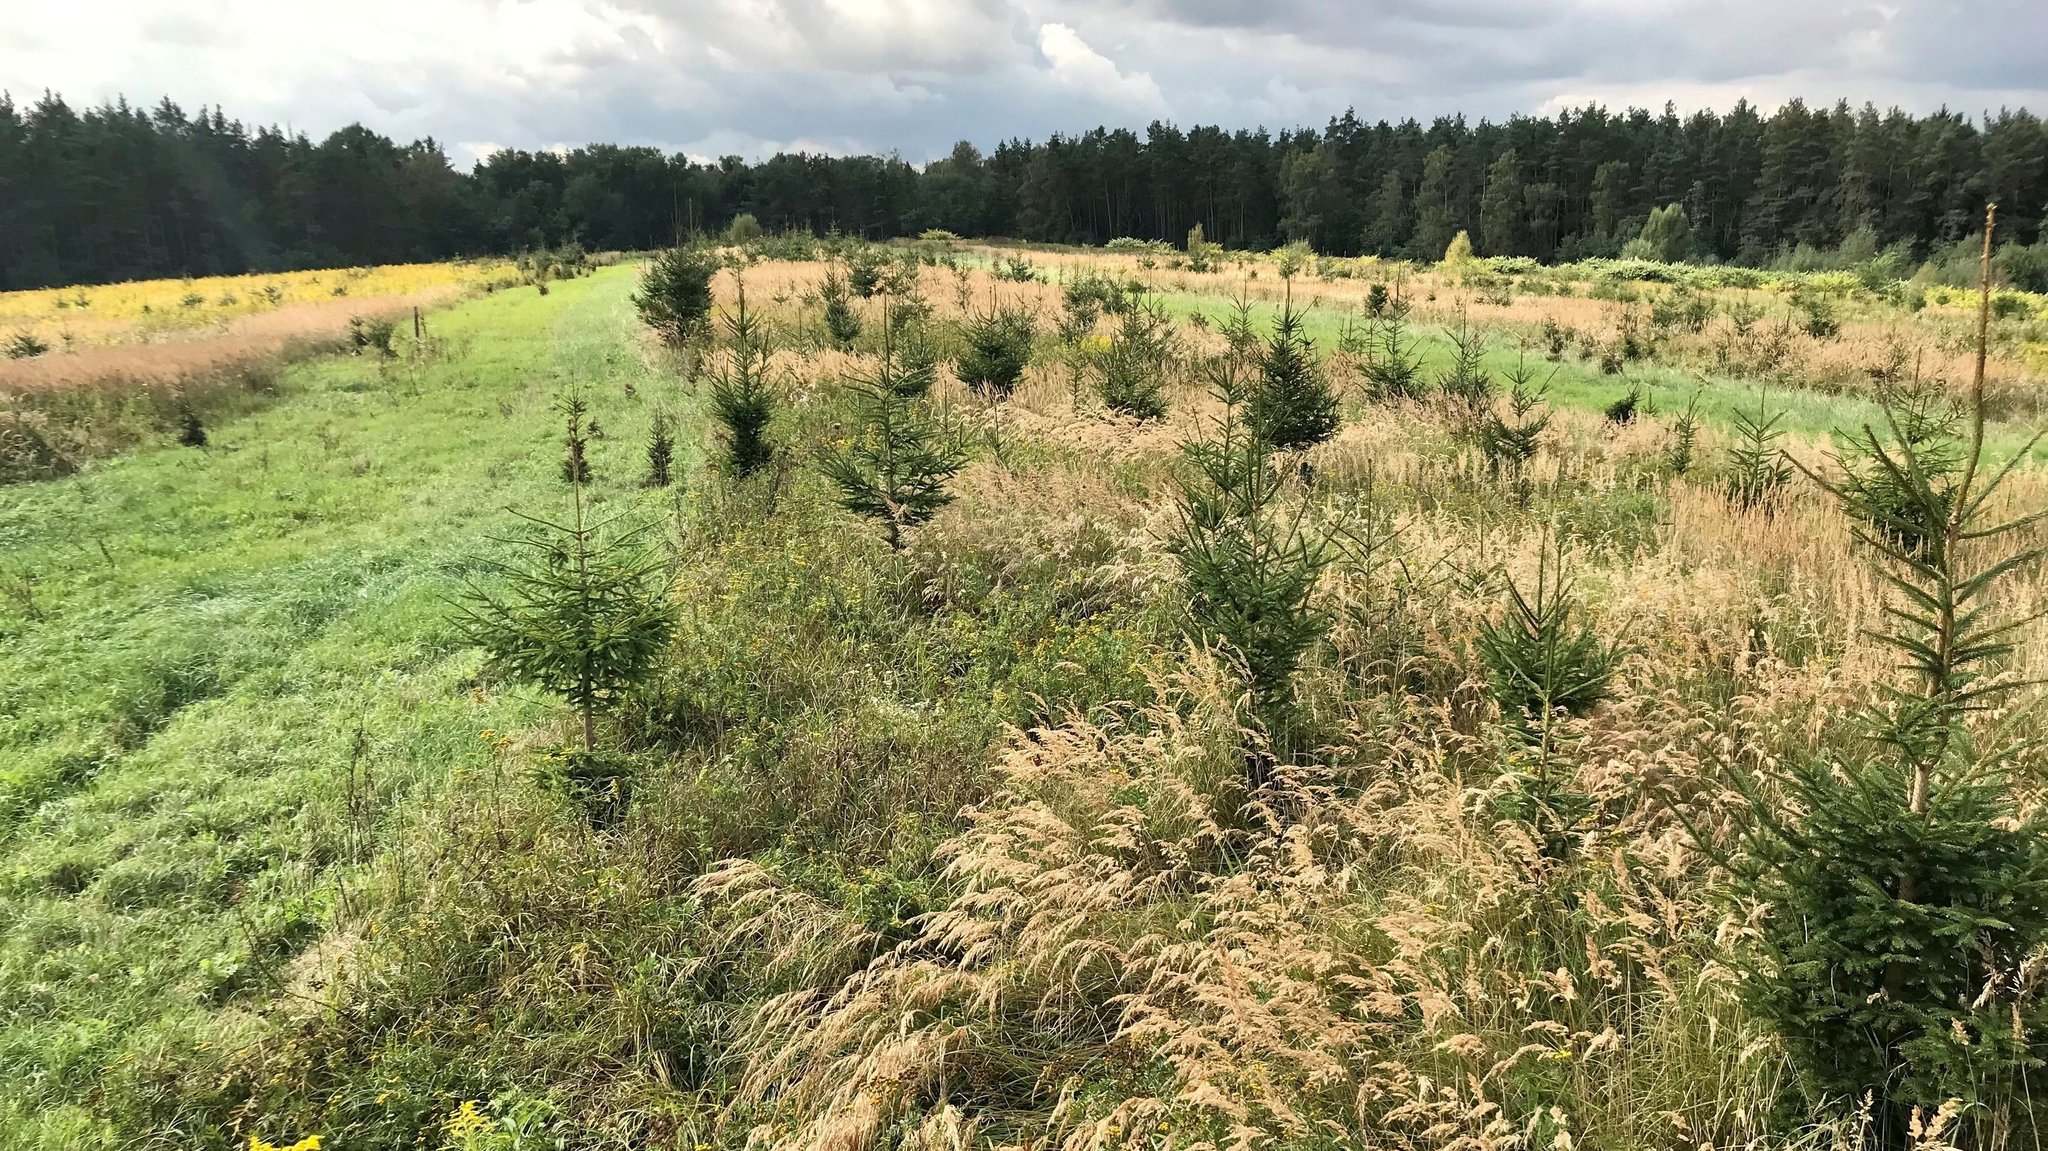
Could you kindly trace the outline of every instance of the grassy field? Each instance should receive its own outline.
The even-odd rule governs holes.
[[[1795,1051],[1758,1013],[1736,972],[1763,922],[1700,843],[1740,820],[1731,769],[1872,760],[1857,711],[1898,679],[1877,628],[1891,593],[1838,505],[1801,477],[1754,504],[1730,498],[1732,417],[1766,387],[1799,457],[1820,464],[1829,433],[1877,417],[1871,367],[1906,339],[1952,388],[1960,313],[1846,294],[1842,336],[1798,341],[1769,371],[1715,361],[1738,291],[1697,331],[1668,330],[1619,374],[1600,355],[1653,303],[1478,282],[1454,269],[1405,270],[1428,377],[1448,364],[1447,326],[1469,316],[1496,377],[1527,356],[1547,383],[1548,422],[1525,464],[1489,463],[1457,405],[1377,398],[1336,358],[1343,426],[1277,475],[1274,516],[1329,544],[1301,604],[1316,632],[1280,689],[1254,688],[1199,623],[1189,587],[1186,442],[1213,439],[1226,408],[1207,386],[1232,294],[1249,291],[1262,337],[1282,291],[1269,262],[1199,275],[1107,253],[1029,253],[1041,272],[1148,278],[1175,325],[1158,420],[1111,415],[1091,393],[1110,319],[1070,346],[1053,336],[1065,285],[993,279],[998,252],[906,269],[888,299],[954,358],[976,314],[1004,303],[1038,310],[1035,361],[1005,403],[972,395],[945,369],[919,411],[965,453],[945,507],[892,550],[818,466],[865,432],[846,380],[876,370],[885,300],[856,298],[850,347],[825,325],[819,261],[755,259],[740,274],[774,341],[775,463],[743,482],[720,475],[705,383],[732,355],[719,335],[680,355],[648,339],[630,302],[636,268],[495,292],[433,313],[425,346],[294,361],[185,448],[165,429],[70,476],[0,488],[0,1149],[282,1147],[312,1135],[342,1149],[916,1149],[1852,1147],[1869,1132],[1853,1103],[1801,1091]],[[564,515],[562,395],[591,402],[593,499],[651,530],[672,583],[673,635],[603,726],[637,772],[623,821],[604,830],[531,777],[573,730],[559,701],[514,686],[456,631],[451,601],[525,514]],[[1505,709],[1484,648],[1514,599],[1569,565],[1571,618],[1613,648],[1610,686],[1534,749]],[[1998,330],[1993,455],[2024,445],[2037,413],[2026,316]],[[1373,281],[1350,275],[1296,280],[1321,357]],[[2036,1120],[2007,1099],[1957,1111],[1978,1146],[2029,1146]],[[2005,754],[2012,812],[2040,806],[2048,764],[2026,743]],[[653,411],[675,417],[677,485],[641,487]],[[2048,606],[2048,579],[2027,563],[1999,583],[1995,608],[2022,616]],[[1973,732],[2038,726],[2044,695],[2026,686]],[[1673,466],[1674,417],[1696,393],[1705,425],[1688,466]],[[2022,682],[2048,671],[2038,620],[2000,668]],[[2022,467],[2000,506],[2048,506],[2048,476]],[[1634,382],[1652,402],[1625,424],[1602,414]],[[1547,356],[1545,323],[1571,327],[1569,347]],[[1984,1047],[2003,1016],[1957,1025]]]
[[[0,489],[0,553],[16,593],[0,653],[0,850],[5,852],[0,951],[0,1146],[58,1148],[94,1143],[124,1065],[198,1042],[222,1005],[274,993],[350,892],[351,874],[409,826],[454,774],[492,759],[483,729],[518,730],[536,717],[530,704],[469,690],[478,664],[444,626],[445,604],[481,534],[508,528],[507,504],[543,505],[558,496],[554,396],[571,381],[590,386],[597,414],[621,433],[593,450],[606,498],[631,502],[646,400],[674,394],[674,382],[647,371],[631,342],[628,270],[560,285],[550,297],[497,295],[434,317],[448,353],[415,363],[341,357],[294,366],[271,408],[213,429],[211,447],[151,449],[72,479]]]

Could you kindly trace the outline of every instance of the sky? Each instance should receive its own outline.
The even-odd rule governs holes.
[[[1260,0],[893,0],[18,0],[0,0],[0,87],[22,103],[54,90],[75,105],[171,98],[189,111],[218,104],[232,117],[321,135],[355,121],[403,141],[432,135],[463,165],[500,147],[553,148],[600,141],[754,159],[782,150],[896,153],[917,164],[943,155],[961,138],[987,149],[1003,139],[1163,121],[1236,127],[1317,127],[1349,107],[1366,119],[1553,112],[1566,106],[1725,108],[1741,97],[1771,108],[1791,97],[1976,114],[2008,105],[2048,113],[2048,0],[1551,0]]]

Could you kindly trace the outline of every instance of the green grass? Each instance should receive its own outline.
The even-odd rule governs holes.
[[[447,601],[486,535],[512,525],[507,505],[551,511],[565,499],[553,397],[568,384],[585,386],[607,438],[592,446],[598,497],[627,503],[640,474],[648,401],[677,391],[634,352],[630,269],[559,284],[546,298],[521,289],[464,304],[434,318],[447,352],[417,364],[338,358],[295,365],[267,409],[211,429],[211,448],[158,447],[61,481],[0,490],[0,566],[15,595],[0,611],[0,1129],[0,1148],[94,1145],[131,1061],[194,1039],[222,1005],[285,980],[288,961],[319,936],[349,874],[406,827],[407,800],[487,755],[481,729],[529,726],[545,714],[537,701],[468,690],[479,661],[449,630]]]
[[[1791,434],[1811,439],[1857,431],[1867,425],[1884,428],[1880,407],[1869,399],[1794,386],[1773,385],[1764,390],[1754,381],[1696,372],[1653,361],[1629,363],[1621,375],[1603,374],[1598,363],[1572,355],[1554,364],[1534,350],[1526,358],[1538,381],[1546,386],[1548,402],[1560,407],[1599,412],[1626,395],[1632,385],[1640,385],[1650,409],[1668,416],[1680,412],[1697,395],[1699,416],[1710,425],[1729,428],[1737,411],[1755,413],[1761,389],[1770,410],[1784,413],[1779,426]],[[1453,348],[1442,326],[1409,323],[1406,334],[1414,340],[1409,353],[1421,355],[1423,378],[1431,380],[1450,363]],[[2034,427],[2025,421],[2002,421],[1987,426],[1987,448],[1994,460],[2033,444]],[[1224,296],[1177,294],[1164,297],[1169,310],[1180,316],[1201,314],[1213,325],[1228,319],[1232,302]],[[1303,327],[1322,355],[1335,349],[1341,332],[1343,313],[1331,308],[1309,308]],[[1485,365],[1499,381],[1523,356],[1508,337],[1475,324],[1486,343]],[[1277,304],[1255,303],[1254,318],[1263,325],[1277,313]],[[2032,459],[2048,464],[2048,444],[2034,443]]]

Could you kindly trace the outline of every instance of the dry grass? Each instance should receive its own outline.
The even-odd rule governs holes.
[[[290,304],[276,310],[245,315],[146,342],[111,343],[19,360],[0,360],[0,394],[19,394],[58,389],[93,388],[173,388],[201,386],[208,380],[244,374],[300,345],[332,344],[344,335],[353,317],[397,319],[416,306],[429,307],[450,300],[463,289],[445,285],[406,295],[321,300]]]

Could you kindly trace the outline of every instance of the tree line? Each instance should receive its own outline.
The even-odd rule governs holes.
[[[1984,200],[1998,200],[2006,239],[2031,243],[2048,212],[2048,125],[2025,109],[1973,117],[1945,110],[1928,115],[1792,101],[1768,114],[1743,101],[1726,112],[1587,108],[1472,125],[1462,117],[1368,123],[1349,111],[1319,129],[1117,128],[1002,142],[987,154],[968,141],[921,169],[896,156],[779,154],[754,164],[732,155],[708,163],[649,147],[596,144],[564,152],[500,150],[462,173],[433,138],[402,144],[356,124],[322,138],[229,120],[219,108],[188,114],[167,99],[149,110],[123,101],[81,111],[48,93],[26,106],[0,94],[0,290],[151,277],[438,259],[581,244],[594,249],[649,249],[750,213],[765,228],[886,238],[940,228],[965,236],[1099,244],[1121,236],[1176,242],[1198,224],[1210,240],[1245,249],[1303,240],[1324,254],[1438,258],[1458,231],[1469,231],[1482,255],[1523,255],[1546,261],[1618,254],[1655,210],[1683,207],[1693,257],[1758,264],[1795,248],[1910,246],[1916,256],[1971,233]]]

